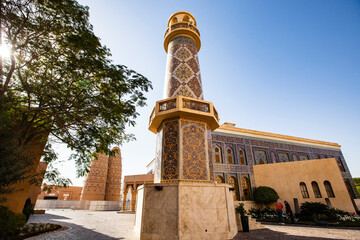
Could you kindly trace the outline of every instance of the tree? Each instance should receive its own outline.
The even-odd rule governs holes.
[[[279,196],[277,192],[272,188],[264,186],[259,186],[261,187],[256,188],[254,192],[254,199],[256,203],[263,204],[269,204],[277,201],[278,198],[279,200]]]
[[[356,188],[360,195],[360,178],[353,178]]]
[[[52,148],[49,140],[62,142],[75,152],[72,156],[76,163],[79,175],[84,175],[88,170],[89,164],[96,151],[111,154],[110,146],[116,144],[120,144],[124,141],[134,137],[124,132],[127,125],[135,126],[135,119],[138,115],[136,108],[146,105],[144,93],[153,87],[147,78],[123,65],[116,65],[110,59],[111,55],[109,49],[101,45],[99,38],[93,33],[92,26],[89,22],[89,15],[88,8],[80,5],[74,0],[5,0],[1,3],[0,24],[0,43],[10,47],[10,57],[1,57],[0,66],[0,143],[0,173],[6,171],[5,162],[19,163],[18,171],[29,171],[21,167],[26,161],[31,161],[33,157],[30,153],[32,144],[41,141],[48,141],[42,156],[48,162],[54,161],[57,157]],[[14,182],[2,180],[0,190]],[[9,149],[8,140],[16,141],[14,145]],[[55,171],[49,178],[54,178]],[[13,152],[9,157],[8,150]],[[19,172],[23,177],[27,174]]]

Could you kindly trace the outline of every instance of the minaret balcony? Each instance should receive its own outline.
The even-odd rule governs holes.
[[[212,131],[219,127],[219,119],[218,114],[215,108],[211,102],[196,99],[187,97],[178,96],[166,99],[157,102],[150,116],[149,121],[149,130],[157,134],[159,127],[163,121],[163,120],[173,118],[189,118],[199,120],[206,122]]]
[[[166,53],[167,51],[169,42],[172,39],[176,36],[183,35],[192,37],[195,40],[197,48],[197,51],[199,51],[201,46],[200,35],[200,33],[196,26],[188,22],[179,22],[169,26],[166,31],[164,37],[164,46]]]

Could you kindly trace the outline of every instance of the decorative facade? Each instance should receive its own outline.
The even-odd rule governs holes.
[[[242,201],[253,199],[253,190],[257,185],[254,173],[254,166],[256,165],[304,161],[315,159],[321,159],[334,158],[336,162],[346,187],[348,193],[352,199],[360,198],[359,194],[356,190],[351,174],[343,156],[340,145],[333,143],[269,133],[251,130],[236,128],[235,124],[225,123],[212,133],[213,160],[214,164],[215,178],[217,182],[225,182],[231,184],[236,189],[234,199],[238,199]]]

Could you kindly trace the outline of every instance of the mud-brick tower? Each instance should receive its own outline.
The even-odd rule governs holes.
[[[214,179],[212,153],[211,132],[220,126],[217,112],[212,103],[204,100],[198,56],[201,44],[200,36],[194,16],[187,11],[180,11],[175,13],[169,18],[168,27],[165,33],[164,47],[167,54],[167,65],[166,69],[163,100],[157,101],[150,117],[149,130],[157,134],[156,154],[154,180],[155,184],[147,184],[138,191],[135,231],[140,235],[140,239],[231,239],[237,232],[232,194],[229,190],[231,186],[224,184],[215,184]]]
[[[108,169],[106,186],[105,193],[105,201],[120,201],[121,199],[121,176],[122,170],[121,153],[119,147],[115,147],[111,150],[115,151],[114,155],[109,156],[108,161]]]
[[[109,156],[103,153],[98,153],[97,159],[92,161],[90,168],[90,171],[87,176],[81,196],[81,200],[104,201],[121,201],[121,173],[122,171],[121,154],[119,147],[115,147],[111,150],[115,152],[113,156]]]
[[[81,200],[104,200],[106,188],[107,175],[108,169],[108,157],[106,154],[102,153],[98,153],[97,155],[97,159],[92,161],[90,167],[90,171],[87,176],[85,182],[82,192],[81,196]]]

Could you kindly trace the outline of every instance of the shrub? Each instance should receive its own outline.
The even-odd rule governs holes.
[[[263,186],[259,186],[261,187],[256,188],[254,194],[254,199],[256,203],[265,204],[276,202],[279,197],[278,193],[272,188]]]
[[[302,220],[307,221],[312,221],[313,219],[313,215],[316,214],[323,214],[329,217],[331,216],[330,209],[325,204],[317,202],[306,202],[301,205],[299,215],[298,213],[298,217]]]
[[[7,208],[8,207],[0,206],[0,239],[12,239],[12,236],[14,236],[19,228],[26,224],[24,215],[20,213],[21,214],[14,213]]]

